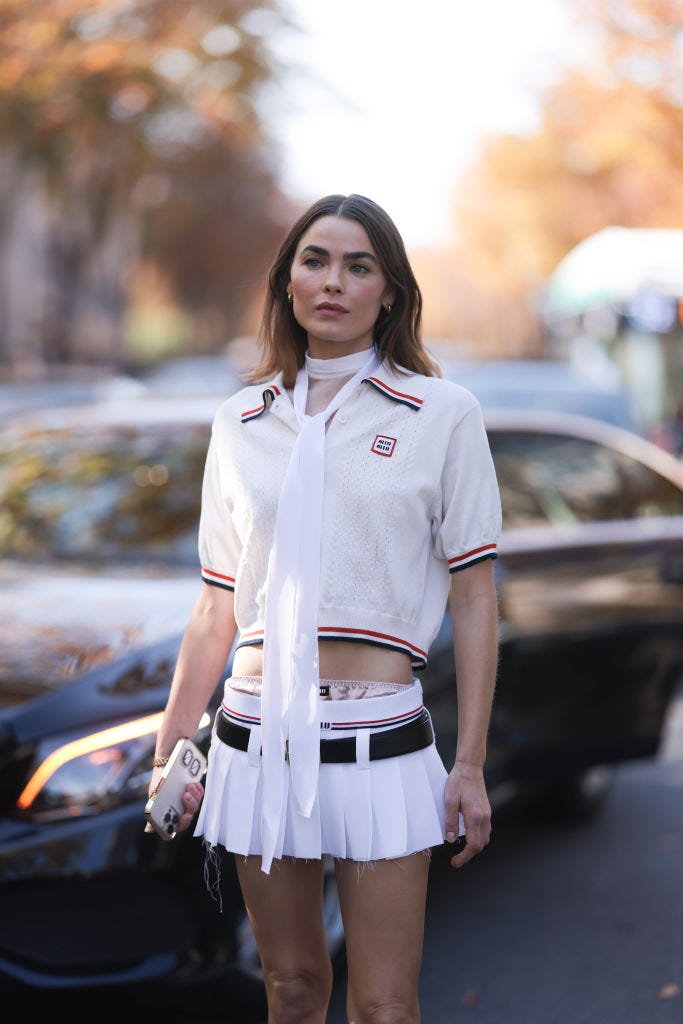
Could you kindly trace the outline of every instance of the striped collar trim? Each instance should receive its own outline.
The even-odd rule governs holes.
[[[393,372],[384,362],[374,375],[364,379],[367,383],[393,401],[418,411],[422,408],[426,390],[427,378],[421,375],[412,373],[405,375]]]
[[[241,421],[244,423],[254,419],[262,415],[270,403],[282,393],[280,387],[274,383],[270,383],[264,389],[262,393],[262,402],[257,406],[246,410],[241,413]]]
[[[386,397],[393,401],[418,411],[423,407],[428,379],[422,375],[408,372],[404,374],[393,371],[385,361],[372,376],[364,379],[364,383],[368,383]],[[245,423],[257,418],[263,414],[272,402],[283,393],[282,374],[278,374],[274,380],[265,385],[261,395],[262,401],[257,405],[241,412],[241,421]]]

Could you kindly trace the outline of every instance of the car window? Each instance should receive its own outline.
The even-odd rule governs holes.
[[[553,525],[683,514],[683,492],[672,482],[647,465],[621,452],[589,440],[566,435],[519,431],[505,432],[490,431],[489,437],[499,482],[505,527],[513,528],[552,523]]]
[[[543,390],[506,389],[502,386],[499,390],[483,388],[475,393],[483,408],[514,409],[524,410],[543,409],[590,417],[638,432],[636,419],[625,397],[612,393],[580,388],[563,390],[556,388]]]
[[[188,424],[170,427],[145,424],[143,429],[94,425],[89,427],[85,439],[82,430],[68,429],[29,432],[9,443],[0,441],[0,556],[29,559],[143,560],[185,564],[196,563],[200,490],[210,428]]]
[[[597,382],[575,367],[562,361],[550,360],[485,360],[472,363],[445,362],[441,365],[446,378],[461,384],[475,395],[484,409],[512,409],[527,410],[542,409],[591,417],[640,433],[642,429],[628,392],[613,381]]]

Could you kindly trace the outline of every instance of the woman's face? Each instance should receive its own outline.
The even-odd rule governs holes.
[[[296,250],[290,272],[289,290],[295,319],[307,333],[309,353],[316,358],[331,358],[369,349],[373,343],[373,331],[381,306],[393,302],[393,291],[388,286],[377,256],[363,227],[356,221],[331,215],[322,217],[313,223],[301,238]]]

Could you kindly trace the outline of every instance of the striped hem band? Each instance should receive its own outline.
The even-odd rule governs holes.
[[[235,578],[214,571],[206,568],[202,568],[201,574],[203,581],[210,585],[233,591],[235,588]]]
[[[487,559],[493,559],[497,558],[497,546],[494,542],[477,548],[458,556],[448,559],[449,573],[455,572],[459,570]]]
[[[423,669],[427,662],[427,652],[403,639],[377,631],[347,627],[320,626],[318,630],[318,640],[343,640],[353,642],[362,642],[401,652],[409,655],[413,669],[418,670]],[[263,629],[243,634],[238,643],[237,647],[259,644],[263,642]]]

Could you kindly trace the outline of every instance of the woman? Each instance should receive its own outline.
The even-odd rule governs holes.
[[[450,860],[458,868],[487,846],[491,825],[483,769],[497,658],[497,611],[492,569],[500,526],[501,505],[479,405],[468,391],[442,379],[420,340],[421,296],[397,229],[384,210],[365,197],[332,195],[315,203],[290,230],[271,269],[261,335],[265,355],[249,386],[225,402],[215,417],[203,485],[199,545],[204,584],[187,627],[157,743],[157,763],[162,764],[179,737],[194,735],[239,630],[238,646],[214,729],[204,794],[201,784],[188,786],[180,828],[187,828],[201,806],[194,834],[235,854],[240,884],[262,959],[271,1024],[323,1024],[333,980],[322,923],[323,855],[333,856],[346,936],[349,1020],[360,1024],[418,1022],[418,990],[430,848],[457,839],[463,820],[467,845]],[[449,600],[453,627],[459,723],[455,763],[448,774],[436,750],[416,671],[422,667]]]

